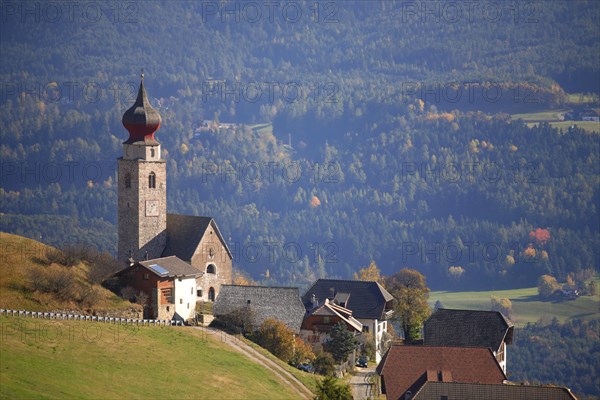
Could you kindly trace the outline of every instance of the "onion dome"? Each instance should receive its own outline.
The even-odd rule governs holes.
[[[143,82],[144,76],[142,72],[138,94],[134,105],[125,112],[122,118],[122,123],[129,133],[129,138],[125,143],[143,142],[146,144],[158,144],[154,137],[154,133],[160,128],[161,120],[160,114],[151,106],[146,93]]]

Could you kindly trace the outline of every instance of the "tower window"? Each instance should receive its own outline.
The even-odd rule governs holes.
[[[149,188],[156,188],[156,176],[154,172],[151,172],[149,176]]]
[[[206,272],[212,274],[216,274],[216,266],[213,264],[209,264],[207,267]]]
[[[153,148],[150,149],[150,154],[152,158],[155,157],[155,149]]]
[[[128,172],[125,176],[125,188],[131,188],[131,176]]]

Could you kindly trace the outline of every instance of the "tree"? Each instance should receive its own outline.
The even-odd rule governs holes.
[[[313,363],[314,368],[316,373],[323,375],[333,375],[335,371],[335,361],[331,353],[321,351],[316,354],[316,357]]]
[[[295,338],[294,331],[281,321],[273,319],[266,319],[260,326],[254,337],[257,344],[268,350],[277,357],[286,362],[290,362],[294,358]]]
[[[317,382],[317,395],[314,400],[352,400],[352,395],[350,387],[348,384],[340,383],[338,381],[335,377],[331,376],[327,376],[319,382]]]
[[[237,269],[233,271],[233,285],[250,286],[255,286],[258,284],[245,272]]]
[[[353,280],[368,281],[372,281],[382,283],[383,279],[380,274],[380,270],[376,265],[375,261],[371,261],[368,267],[361,268],[357,273],[354,273]]]
[[[553,276],[549,275],[542,275],[538,280],[538,291],[539,295],[546,298],[551,296],[553,293],[561,288],[560,284],[557,281]]]
[[[294,352],[289,364],[296,365],[307,362],[312,362],[316,357],[313,351],[311,346],[299,337],[296,335],[295,340]]]
[[[360,335],[359,340],[361,344],[361,354],[366,356],[370,360],[375,360],[376,348],[375,344],[375,340],[372,334],[368,332],[364,332]]]
[[[505,315],[507,318],[512,319],[512,302],[507,298],[498,298],[492,295],[491,300],[491,311],[498,311]]]
[[[445,308],[443,304],[440,300],[437,300],[434,305],[434,311],[438,311],[436,310],[441,309]]]
[[[326,347],[338,363],[345,361],[350,353],[356,348],[358,342],[352,332],[348,331],[344,322],[340,322],[333,326],[330,331],[330,340],[326,343]]]
[[[408,341],[416,339],[420,336],[420,330],[422,323],[430,316],[431,311],[427,303],[428,296],[430,291],[426,284],[426,279],[422,274],[413,269],[403,269],[385,279],[385,285],[388,291],[394,296],[396,301],[394,306],[395,318],[399,321],[404,332],[405,338]]]

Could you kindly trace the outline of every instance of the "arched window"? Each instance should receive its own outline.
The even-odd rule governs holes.
[[[125,182],[125,188],[131,188],[131,174],[127,173],[124,180]]]
[[[156,176],[154,172],[151,172],[149,176],[149,188],[156,188]]]
[[[213,301],[215,300],[215,290],[212,286],[209,290],[208,295],[208,300]]]
[[[213,264],[209,264],[207,267],[206,272],[212,274],[216,274],[216,266]]]
[[[152,147],[150,150],[150,154],[153,159],[155,156],[155,149]]]

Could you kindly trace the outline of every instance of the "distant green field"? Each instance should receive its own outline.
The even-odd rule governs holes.
[[[591,133],[596,132],[600,132],[600,123],[591,121],[562,121],[564,114],[570,110],[565,109],[558,110],[548,110],[539,112],[518,114],[512,114],[511,117],[514,121],[520,119],[527,123],[527,127],[534,127],[540,122],[548,122],[552,127],[565,130],[574,125]]]
[[[574,125],[586,131],[591,133],[595,132],[596,133],[600,132],[600,123],[591,121],[562,121],[560,122],[551,122],[550,124],[552,127],[565,130]]]
[[[572,318],[595,319],[600,318],[600,296],[582,296],[575,300],[566,300],[558,302],[548,301],[542,301],[538,296],[537,287],[521,289],[492,291],[462,292],[448,292],[442,291],[430,293],[429,302],[432,307],[438,299],[446,308],[463,309],[489,310],[491,306],[491,297],[507,298],[512,301],[514,323],[521,324],[537,321],[541,318],[557,318],[562,321]]]
[[[598,101],[598,95],[593,94],[576,93],[572,93],[574,94],[567,94],[568,102],[572,104],[576,104],[597,103]]]
[[[563,115],[570,110],[564,109],[558,110],[550,110],[532,113],[514,114],[511,115],[512,120],[516,120],[521,119],[526,122],[533,122],[552,121],[561,120]]]
[[[261,124],[249,125],[249,128],[258,133],[267,133],[272,134],[272,123],[263,123]]]
[[[43,320],[24,318],[0,317],[2,332],[0,347],[0,399],[39,398],[113,399],[120,398],[153,399],[181,399],[185,398],[222,399],[242,398],[247,399],[291,399],[299,397],[266,369],[233,350],[220,339],[191,328],[149,327],[132,328],[91,322]]]

